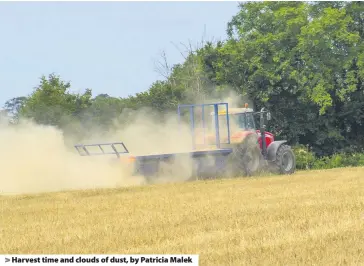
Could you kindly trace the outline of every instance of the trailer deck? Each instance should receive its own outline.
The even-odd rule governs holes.
[[[216,174],[226,170],[227,161],[228,155],[232,153],[232,149],[211,149],[207,150],[200,150],[188,152],[174,153],[133,156],[134,166],[134,175],[142,175],[148,178],[162,173],[160,172],[162,163],[167,163],[172,166],[176,162],[174,171],[178,171],[182,168],[190,169],[194,176],[215,176]]]
[[[187,152],[174,153],[158,154],[138,155],[133,157],[139,160],[152,159],[158,159],[169,158],[174,156],[191,155],[189,156],[193,158],[196,157],[210,155],[224,155],[232,153],[232,149],[201,149],[203,150],[198,150]]]

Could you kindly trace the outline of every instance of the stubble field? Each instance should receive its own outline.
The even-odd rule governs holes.
[[[205,181],[114,189],[91,190],[16,196],[0,196],[0,253],[57,254],[134,254],[138,253],[151,254],[175,254],[179,253],[200,254],[200,265],[364,265],[364,168],[346,168],[321,171],[311,171],[299,172],[291,176],[278,176]]]

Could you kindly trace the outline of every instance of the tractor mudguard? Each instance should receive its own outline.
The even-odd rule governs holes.
[[[274,141],[268,146],[267,151],[267,159],[270,161],[275,161],[276,159],[276,155],[278,150],[281,145],[287,142],[286,140],[281,140],[283,141]]]

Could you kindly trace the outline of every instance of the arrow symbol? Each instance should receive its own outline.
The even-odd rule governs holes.
[[[10,259],[6,258],[5,259],[5,263],[10,261]]]

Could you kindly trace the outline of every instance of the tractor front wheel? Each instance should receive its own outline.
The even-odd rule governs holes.
[[[232,153],[230,157],[230,162],[232,169],[232,174],[235,176],[252,176],[256,174],[260,170],[262,161],[262,155],[258,145],[257,137],[253,134],[246,137],[242,143],[236,144],[234,145]]]
[[[296,159],[294,153],[290,147],[290,146],[282,144],[279,148],[278,148],[276,156],[276,160],[274,163],[279,174],[292,174],[295,172],[296,168]]]

